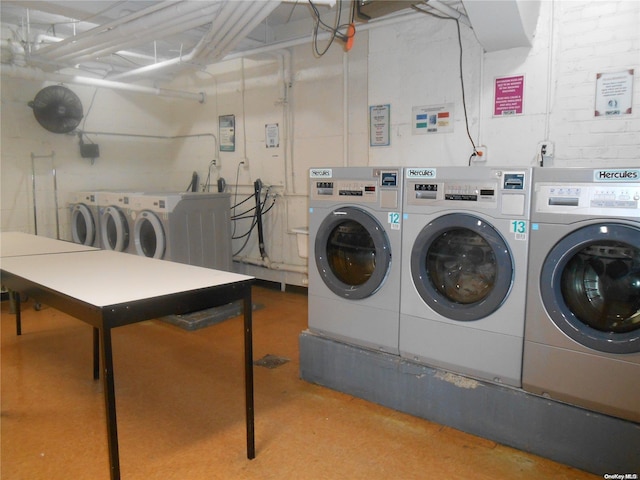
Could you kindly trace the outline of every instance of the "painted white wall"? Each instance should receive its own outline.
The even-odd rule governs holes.
[[[346,54],[336,43],[323,58],[315,58],[309,43],[280,52],[226,62],[178,78],[169,88],[207,92],[205,103],[72,86],[88,113],[83,129],[166,136],[204,134],[208,136],[175,140],[96,136],[90,138],[100,145],[101,155],[94,164],[80,158],[77,137],[48,133],[37,124],[27,104],[44,84],[2,77],[1,146],[2,230],[33,231],[30,153],[45,154],[55,151],[63,238],[70,238],[66,197],[71,191],[104,188],[185,190],[195,170],[203,183],[213,158],[219,165],[211,170],[213,186],[220,175],[241,199],[253,192],[252,182],[260,177],[277,202],[264,221],[268,257],[282,268],[305,266],[305,260],[297,256],[296,239],[290,228],[307,225],[308,168],[316,166],[365,165],[466,165],[473,150],[465,128],[459,70],[459,50],[455,23],[424,16],[408,22],[357,32],[353,50]],[[539,143],[545,139],[554,143],[554,166],[640,166],[640,67],[640,2],[543,1],[532,47],[484,53],[470,29],[462,25],[463,69],[469,130],[474,143],[488,146],[488,165],[532,165],[538,161]],[[615,118],[594,117],[596,73],[635,69],[633,114]],[[494,79],[515,74],[525,75],[525,114],[501,118],[492,117]],[[412,135],[411,108],[454,103],[454,132],[441,134]],[[368,107],[377,104],[391,104],[391,146],[369,147]],[[236,151],[220,153],[211,134],[218,136],[218,115],[236,115]],[[46,187],[48,166],[43,163],[38,174],[39,208],[52,212],[51,190]],[[281,146],[269,149],[265,145],[265,124],[279,124]],[[54,236],[52,214],[46,213],[39,231]],[[242,255],[259,260],[255,234]],[[249,227],[246,221],[236,225],[239,234]]]

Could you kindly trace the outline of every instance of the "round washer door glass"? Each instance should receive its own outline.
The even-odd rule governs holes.
[[[144,256],[158,259],[162,259],[164,255],[166,245],[164,231],[161,222],[153,212],[147,211],[142,211],[135,221],[134,228],[134,240],[136,252],[139,256]]]
[[[101,227],[102,241],[105,249],[117,251],[123,251],[127,248],[129,241],[129,230],[126,218],[122,212],[116,206],[108,206],[105,210],[101,218]]]
[[[83,204],[75,204],[72,210],[72,240],[76,243],[92,246],[95,239],[96,231],[93,217],[89,208]]]
[[[510,290],[513,276],[513,265],[511,253],[504,239],[494,227],[480,218],[466,214],[450,214],[436,218],[425,226],[417,236],[411,252],[411,273],[415,287],[422,299],[436,312],[452,320],[469,321],[481,319],[496,311],[505,300]]]
[[[366,211],[353,207],[346,207],[331,212],[323,221],[319,227],[315,242],[315,252],[316,266],[324,282],[331,291],[344,298],[353,299],[362,299],[373,295],[382,285],[389,272],[391,261],[391,250],[388,236],[378,221]]]
[[[640,352],[640,229],[628,225],[607,223],[588,226],[573,232],[557,243],[548,255],[543,266],[540,283],[543,302],[554,323],[565,333],[579,343],[596,350],[613,353],[631,353]]]

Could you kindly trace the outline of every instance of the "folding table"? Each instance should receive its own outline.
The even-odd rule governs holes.
[[[171,314],[182,314],[214,307],[238,300],[243,300],[244,332],[244,362],[247,458],[255,458],[252,342],[252,313],[251,288],[255,278],[243,275],[105,250],[85,249],[75,250],[64,242],[49,244],[48,254],[43,242],[30,238],[31,250],[26,245],[21,249],[18,244],[10,245],[16,239],[14,234],[1,233],[0,240],[2,255],[1,273],[3,285],[13,291],[23,293],[94,326],[94,347],[99,342],[102,364],[111,475],[112,480],[120,479],[111,329]],[[16,308],[19,315],[20,305],[18,296]],[[23,255],[15,254],[22,249]]]

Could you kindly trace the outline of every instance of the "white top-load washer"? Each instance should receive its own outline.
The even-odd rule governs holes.
[[[531,220],[532,224],[523,373],[523,389],[596,411],[640,423],[640,168],[587,169],[583,168],[536,168],[534,172],[534,187]]]
[[[310,170],[309,226],[309,267],[308,316],[309,330],[337,340],[398,355],[398,341],[400,285],[402,169],[397,167],[342,167],[338,168],[314,168]]]
[[[138,255],[228,271],[232,271],[232,259],[230,209],[230,193],[164,192],[158,193],[148,192],[131,196],[128,212],[128,216],[133,222],[131,231],[132,253]]]
[[[403,357],[449,371],[514,386],[520,386],[524,327],[524,312],[527,272],[531,175],[531,168],[457,167],[405,168],[405,198],[403,206],[403,238],[402,285],[400,325],[400,352]]]

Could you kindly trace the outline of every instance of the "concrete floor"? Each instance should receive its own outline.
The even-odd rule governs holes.
[[[274,479],[403,479],[528,479],[581,480],[601,478],[560,464],[299,380],[298,334],[307,327],[307,296],[255,287],[254,302],[265,306],[254,313],[254,359],[270,354],[291,359],[277,368],[255,367],[256,416],[256,459],[246,460],[242,360],[242,325],[240,317],[192,333],[155,320],[113,330],[113,337],[121,471],[123,480]],[[3,302],[1,322],[1,479],[6,480],[92,480],[109,478],[102,384],[92,379],[91,352],[92,329],[85,324],[44,305],[40,312],[25,304],[22,337],[15,336],[14,316],[8,313],[8,302]]]

